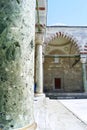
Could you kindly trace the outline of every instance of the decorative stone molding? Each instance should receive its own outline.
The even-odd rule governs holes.
[[[55,26],[47,26],[46,31],[46,38],[44,43],[47,47],[47,44],[50,44],[50,39],[51,41],[53,37],[54,40],[54,37],[57,37],[56,34],[57,33],[58,33],[58,37],[66,37],[64,36],[66,35],[73,39],[76,43],[74,43],[78,46],[76,47],[79,48],[80,54],[87,54],[87,26],[57,26],[53,25]]]
[[[61,37],[73,43],[74,45],[78,50],[80,53],[81,47],[80,45],[79,47],[79,42],[75,37],[74,39],[73,35],[67,33],[61,32],[55,32],[57,33],[53,34],[45,40],[44,44],[48,45],[48,43],[49,45],[51,41],[52,43],[52,41]]]

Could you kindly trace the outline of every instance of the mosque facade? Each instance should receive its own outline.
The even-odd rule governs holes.
[[[56,92],[60,93],[64,92],[79,92],[83,93],[87,91],[87,27],[85,26],[46,26],[47,10],[47,1],[42,2],[42,6],[40,0],[38,4],[38,12],[36,7],[36,11],[37,13],[38,14],[36,18],[36,38],[35,47],[36,45],[35,52],[35,77],[36,93],[42,93],[43,91],[48,93],[51,92]]]

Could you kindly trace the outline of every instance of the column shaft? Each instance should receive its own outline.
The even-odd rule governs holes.
[[[84,63],[82,63],[82,67],[83,75],[83,79],[84,91],[87,92],[87,88],[86,79],[86,64]]]
[[[42,45],[40,44],[35,45],[37,46],[36,49],[36,93],[40,94],[43,93],[43,69],[42,56]]]
[[[34,29],[35,23],[35,1],[33,0],[0,0],[0,130],[14,130],[12,129],[19,130],[17,129],[26,130],[30,130],[30,125],[34,123],[33,108],[33,95],[34,78],[33,80],[34,74],[34,39],[35,27]]]

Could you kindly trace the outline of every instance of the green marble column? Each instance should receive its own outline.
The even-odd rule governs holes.
[[[34,123],[33,110],[33,94],[34,82],[33,78],[34,74],[34,36],[35,28],[34,30],[35,20],[35,0],[0,0],[0,130],[13,130],[13,129],[17,130],[20,128],[24,130],[28,130],[23,128],[28,128],[28,125],[32,125]]]
[[[83,82],[84,88],[84,92],[87,92],[87,88],[86,75],[86,64],[84,63],[82,63],[82,67],[83,75]]]

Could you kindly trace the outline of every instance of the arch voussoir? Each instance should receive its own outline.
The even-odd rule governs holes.
[[[63,32],[59,31],[60,32],[56,32],[55,34],[50,35],[50,37],[49,37],[45,40],[45,44],[48,45],[49,44],[54,40],[60,38],[60,37],[69,41],[72,42],[72,43],[77,49],[80,53],[82,52],[80,52],[82,47],[80,45],[79,41],[74,37],[72,36],[74,35],[69,34],[66,32],[67,33]],[[87,44],[85,45],[86,46],[87,46]],[[87,49],[87,48],[86,48],[86,49]]]

